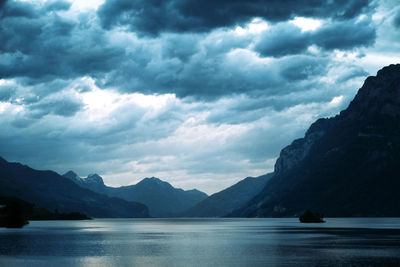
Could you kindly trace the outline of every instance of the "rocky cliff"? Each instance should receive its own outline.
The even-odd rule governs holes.
[[[400,216],[398,189],[400,184],[400,64],[388,66],[380,70],[376,76],[368,77],[348,108],[333,118],[317,120],[306,133],[304,138],[296,140],[290,145],[282,150],[275,166],[275,175],[266,185],[262,192],[249,202],[247,206],[232,213],[233,216],[288,216],[297,215],[307,209],[317,210],[327,216]]]

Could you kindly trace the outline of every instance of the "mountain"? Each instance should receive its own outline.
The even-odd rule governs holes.
[[[267,175],[260,176],[256,178],[248,177],[240,181],[232,186],[210,196],[197,204],[193,207],[186,211],[181,215],[184,217],[222,217],[241,207],[258,194],[263,188],[267,182],[274,174],[265,174]]]
[[[114,197],[121,198],[129,201],[133,201],[143,203],[148,206],[151,216],[158,217],[163,217],[174,216],[190,208],[206,198],[208,198],[206,194],[195,189],[186,191],[174,187],[170,184],[155,177],[149,178],[145,178],[135,185],[125,186],[116,188],[106,186],[100,176],[96,174],[92,174],[84,179],[81,178],[73,172],[70,171],[63,175],[79,185],[99,193]]]
[[[48,209],[52,211],[57,210],[61,212],[80,212],[92,217],[149,217],[148,209],[145,205],[120,199],[114,198],[99,194],[79,186],[68,179],[52,171],[43,171],[35,170],[19,163],[11,163],[0,157],[0,196],[14,196],[34,204],[38,207]]]
[[[261,217],[266,216],[289,216],[298,215],[308,209],[321,213],[325,216],[400,216],[399,196],[400,180],[400,64],[384,67],[376,75],[367,78],[348,108],[335,117],[317,120],[308,130],[303,138],[296,140],[290,145],[283,149],[275,165],[274,177],[270,179],[263,190],[244,207],[233,212],[231,216]]]

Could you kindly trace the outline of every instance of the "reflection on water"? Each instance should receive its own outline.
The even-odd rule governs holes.
[[[267,219],[98,219],[91,221],[70,221],[32,222],[24,229],[0,229],[0,266],[19,266],[23,265],[34,266],[291,266],[295,265],[300,266],[400,266],[400,218],[372,218],[330,219],[324,224],[300,224],[297,219]]]

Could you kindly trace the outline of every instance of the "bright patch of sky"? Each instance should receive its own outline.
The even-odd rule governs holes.
[[[310,18],[299,17],[295,17],[293,20],[289,21],[291,23],[295,25],[300,28],[303,32],[308,31],[313,31],[321,27],[322,23],[320,20],[318,20]]]

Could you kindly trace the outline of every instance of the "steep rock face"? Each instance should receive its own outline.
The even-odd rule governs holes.
[[[317,131],[319,132],[308,133],[304,138],[293,141],[292,144],[286,147],[281,151],[280,155],[275,164],[275,169],[274,173],[277,175],[281,175],[289,171],[300,164],[305,157],[309,154],[311,148],[317,140],[318,140],[326,133],[323,131]]]
[[[290,145],[283,149],[275,166],[275,175],[267,184],[263,191],[248,203],[246,207],[233,212],[232,216],[288,216],[297,215],[307,209],[317,210],[327,216],[400,216],[400,211],[397,198],[400,181],[399,177],[400,169],[400,65],[391,65],[380,70],[376,77],[368,77],[365,82],[348,108],[335,117],[327,119],[321,119],[312,124],[304,138],[295,141]]]
[[[334,120],[330,119],[321,118],[311,125],[311,126],[307,131],[304,138],[297,139],[293,141],[290,145],[281,150],[280,155],[275,164],[274,171],[275,176],[282,175],[288,172],[295,167],[299,166],[304,159],[308,156],[313,145],[325,135],[331,128],[334,124]]]
[[[102,195],[81,187],[70,180],[51,171],[39,171],[18,163],[12,163],[0,158],[0,196],[15,196],[29,202],[33,203],[39,207],[48,209],[52,211],[56,209],[61,212],[81,212],[93,217],[149,217],[148,208],[142,204],[109,197]]]

